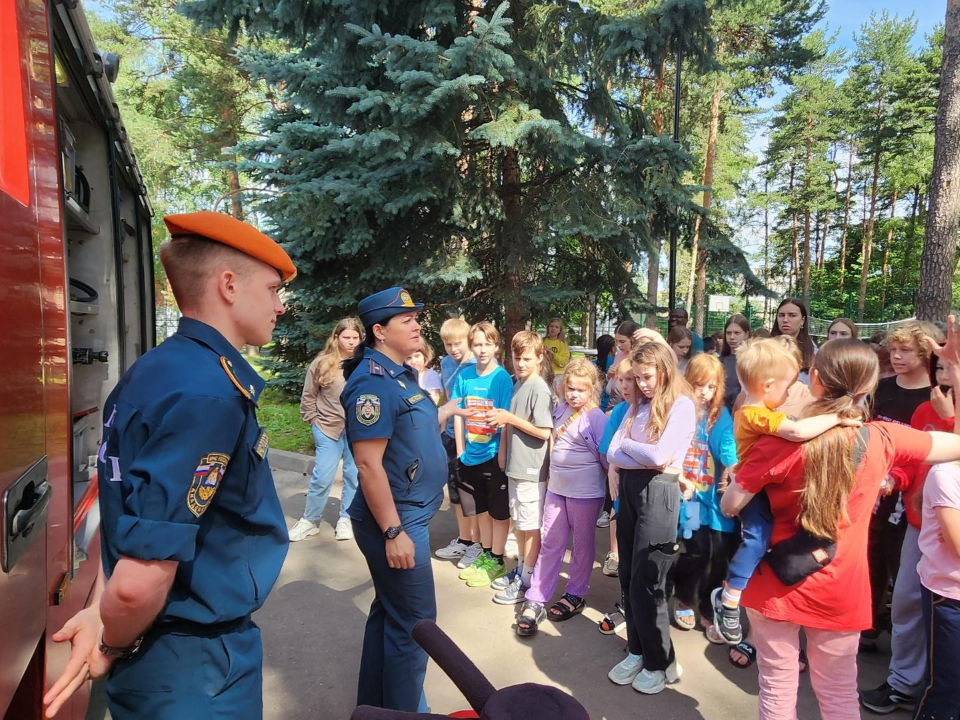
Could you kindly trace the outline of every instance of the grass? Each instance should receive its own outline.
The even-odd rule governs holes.
[[[261,395],[258,404],[257,418],[260,424],[269,435],[271,448],[311,455],[316,451],[310,426],[300,418],[299,403],[288,400],[268,386]],[[261,376],[269,380],[269,373],[263,367],[262,358],[247,356],[247,360]]]

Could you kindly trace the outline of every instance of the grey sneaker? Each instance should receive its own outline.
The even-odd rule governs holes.
[[[511,605],[525,601],[525,593],[527,589],[522,583],[519,573],[512,582],[505,588],[499,592],[493,597],[493,601],[498,604],[505,605]]]
[[[513,583],[516,578],[519,577],[519,573],[518,568],[515,568],[507,574],[498,578],[491,583],[491,588],[498,591],[503,590]]]
[[[318,525],[302,517],[289,531],[289,538],[290,542],[298,542],[320,533]]]
[[[613,682],[619,685],[630,685],[639,674],[643,668],[643,657],[640,655],[633,655],[628,653],[627,657],[611,669],[608,674],[608,678]]]
[[[912,710],[916,704],[916,700],[914,696],[899,692],[885,682],[875,689],[860,691],[859,698],[862,705],[872,712],[880,714],[887,714],[899,709]]]
[[[480,543],[474,543],[473,545],[469,546],[461,557],[457,564],[457,568],[461,569],[465,569],[471,566],[481,554],[482,550]]]

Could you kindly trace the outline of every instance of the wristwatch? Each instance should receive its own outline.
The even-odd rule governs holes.
[[[394,526],[386,529],[383,533],[384,537],[389,540],[396,539],[403,530],[402,526]]]
[[[106,645],[103,640],[104,629],[102,627],[99,636],[98,648],[100,653],[109,658],[118,659],[128,658],[135,654],[139,649],[143,640],[143,636],[137,638],[135,642],[129,646],[120,648]]]

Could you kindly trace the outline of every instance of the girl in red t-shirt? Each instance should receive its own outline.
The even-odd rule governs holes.
[[[853,467],[852,456],[857,430],[839,427],[801,445],[774,437],[761,438],[723,498],[722,507],[727,514],[736,514],[759,490],[766,490],[774,517],[771,546],[793,537],[801,526],[812,534],[836,541],[836,555],[830,564],[790,588],[779,581],[765,561],[756,571],[741,601],[748,610],[758,653],[760,718],[796,718],[796,701],[799,675],[799,629],[805,628],[810,669],[822,716],[833,720],[860,719],[856,682],[856,658],[860,631],[872,626],[869,577],[866,549],[871,512],[881,490],[881,481],[894,466],[923,462],[945,462],[960,457],[960,437],[943,433],[926,433],[882,421],[867,424],[866,450],[858,467]],[[879,368],[874,352],[857,340],[837,340],[826,343],[815,359],[811,374],[811,389],[817,400],[804,414],[837,413],[844,417],[866,419],[865,399],[876,387]],[[954,382],[960,384],[960,326],[955,326],[951,316],[948,344],[936,352],[944,358]]]

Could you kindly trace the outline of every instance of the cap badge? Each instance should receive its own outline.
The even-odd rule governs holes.
[[[405,290],[400,293],[400,299],[403,307],[415,307],[410,294]]]

